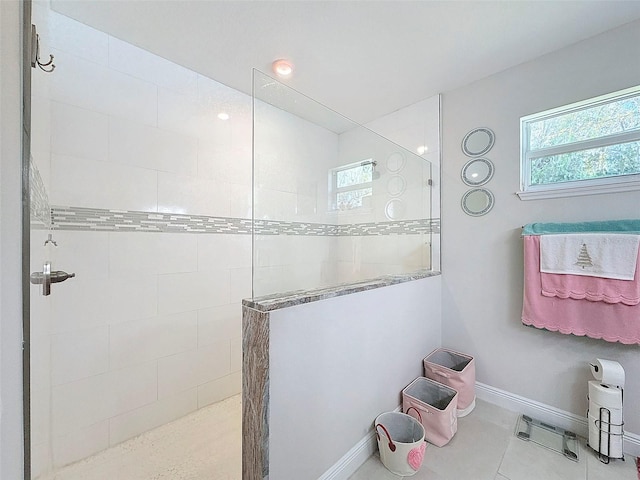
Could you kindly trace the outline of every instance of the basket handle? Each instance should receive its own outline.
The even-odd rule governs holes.
[[[414,410],[415,410],[419,418],[420,423],[422,424],[422,417],[420,412],[416,407],[412,406],[411,406],[403,413],[409,414],[409,411],[413,409]]]
[[[425,413],[430,415],[434,413],[429,410],[422,405],[415,403],[411,401],[409,402],[411,406],[407,409],[407,412],[412,408],[418,412],[420,412]]]
[[[432,367],[432,372],[442,377],[449,378],[450,376],[450,374],[446,373],[446,372],[439,369],[433,368]]]
[[[376,424],[375,427],[377,438],[380,439],[380,435],[378,431],[378,427],[381,427],[384,431],[389,441],[389,447],[391,451],[391,452],[395,452],[396,448],[396,445],[394,444],[388,431],[384,425],[380,424]]]

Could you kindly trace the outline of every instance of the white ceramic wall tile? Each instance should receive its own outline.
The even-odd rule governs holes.
[[[51,119],[52,115],[52,102],[47,98],[43,96],[37,96],[32,94],[31,101],[31,155],[36,166],[43,180],[45,187],[49,190],[50,166],[51,139],[52,123]]]
[[[251,256],[251,235],[197,235],[198,262],[198,270],[203,271],[209,271],[216,269],[250,267],[252,263]]]
[[[110,419],[110,445],[115,445],[130,438],[181,417],[197,409],[197,390],[193,389],[158,401],[151,404],[119,416]]]
[[[254,246],[254,262],[256,267],[269,267],[283,265],[287,263],[289,250],[287,249],[288,241],[287,236],[269,235],[256,235]]]
[[[49,31],[48,41],[52,47],[70,54],[76,55],[94,63],[106,65],[108,56],[108,35],[104,33],[63,15],[57,13],[51,10],[47,11]]]
[[[252,271],[251,267],[245,267],[239,268],[230,269],[229,273],[230,275],[229,298],[229,302],[232,303],[238,302],[251,296]]]
[[[316,288],[322,286],[326,286],[326,284],[321,284],[321,280],[324,276],[323,272],[324,264],[321,262],[317,262],[313,263],[306,263],[301,269],[301,266],[292,264],[283,267],[283,271],[282,288],[286,291],[290,291]]]
[[[77,461],[83,459],[103,450],[109,446],[109,425],[107,419],[90,426],[72,432],[66,435],[54,437],[52,442],[53,454],[53,462],[56,467],[60,467]]]
[[[107,300],[106,314],[108,323],[115,323],[151,317],[158,313],[158,291],[157,276],[151,275],[140,274],[129,277],[119,277],[112,275],[109,280],[104,291],[102,293]]]
[[[167,130],[199,138],[218,138],[228,145],[230,144],[230,128],[227,123],[217,118],[217,112],[207,108],[196,95],[179,93],[162,88],[158,88],[158,127]]]
[[[94,160],[107,160],[108,154],[108,147],[109,123],[107,115],[90,110],[59,102],[52,102],[51,117],[51,153]]]
[[[196,311],[118,323],[110,326],[109,360],[113,369],[152,360],[190,350],[196,349],[198,332]]]
[[[56,436],[65,435],[107,419],[114,416],[137,408],[155,401],[157,397],[157,367],[155,361],[144,364],[108,372],[103,374],[56,386],[52,390],[52,400],[53,414],[52,418],[53,432]]]
[[[230,342],[224,341],[199,348],[195,350],[166,357],[158,360],[158,397],[163,398],[188,390],[231,373],[230,364]]]
[[[110,117],[109,122],[109,160],[114,163],[120,163],[150,169],[187,175],[195,175],[197,168],[197,138],[134,122]]]
[[[154,126],[158,126],[158,106],[157,102],[158,94],[158,87],[149,82],[143,81],[122,73],[111,70],[108,70],[108,94],[110,102],[108,113],[114,116]]]
[[[398,240],[398,235],[383,235],[379,236],[365,236],[361,238],[362,250],[361,260],[365,263],[395,263],[399,260],[397,238]]]
[[[232,138],[221,138],[213,139],[209,137],[204,138],[200,137],[198,143],[198,176],[203,176],[231,183],[242,184],[247,186],[251,186],[252,168],[251,137],[240,142],[234,143]]]
[[[50,393],[48,388],[42,388],[36,389],[32,388],[30,395],[30,417],[31,439],[31,445],[37,445],[49,442],[51,435],[50,428],[51,422]]]
[[[109,234],[105,232],[71,231],[56,230],[53,234],[53,239],[57,242],[57,246],[52,252],[51,257],[52,269],[76,273],[76,277],[68,282],[83,282],[95,279],[106,279],[109,274]]]
[[[52,295],[51,320],[51,332],[60,333],[69,332],[107,324],[150,317],[157,314],[158,291],[157,286],[157,277],[152,275],[145,276],[87,280],[82,278],[74,278],[55,286],[56,294]]]
[[[111,275],[116,276],[160,274],[167,273],[188,272],[197,271],[197,241],[195,235],[175,234],[169,233],[115,232],[109,234],[109,271]]]
[[[111,411],[110,402],[106,401],[108,393],[108,374],[104,374],[53,387],[52,392],[52,425],[54,435],[59,436],[67,434],[109,418]]]
[[[50,201],[55,205],[81,207],[115,209],[145,211],[157,211],[157,173],[151,170],[77,158],[59,155],[52,155],[52,171]]]
[[[201,408],[207,405],[219,402],[224,399],[237,394],[241,392],[241,385],[242,381],[240,372],[235,372],[231,374],[204,384],[198,387],[198,408]]]
[[[189,93],[194,94],[197,90],[197,77],[196,73],[140,48],[110,36],[108,41],[109,47],[108,58],[109,66],[113,69],[168,89],[182,93]]]
[[[415,270],[428,267],[429,263],[429,252],[428,235],[398,235],[396,240],[398,247],[398,252],[400,265],[407,269],[407,271]]]
[[[31,444],[31,472],[32,478],[38,478],[50,471],[51,460],[50,459],[50,451],[49,442],[44,443]]]
[[[158,172],[158,212],[193,214],[228,217],[230,212],[229,195],[229,186],[225,183],[219,183],[210,179]]]
[[[103,293],[107,291],[109,284],[109,279],[94,279],[85,282],[82,278],[72,278],[61,284],[52,286],[56,289],[55,295],[51,295],[51,331],[55,333],[68,332],[107,324],[109,317],[108,309],[110,298]]]
[[[50,75],[43,71],[36,72],[36,68],[32,72],[32,80],[31,84],[32,98],[32,103],[35,98],[47,99],[45,100],[50,102],[51,96],[52,79]],[[38,30],[39,35],[41,30]],[[46,50],[51,52],[51,49]]]
[[[197,84],[199,98],[205,103],[212,104],[225,111],[233,118],[241,116],[243,118],[251,118],[252,100],[250,95],[227,86],[208,77],[198,74]]]
[[[108,375],[108,392],[105,393],[111,408],[108,416],[112,417],[130,411],[144,405],[147,405],[157,400],[157,387],[158,383],[157,370],[157,363],[154,361],[111,371]]]
[[[55,56],[56,69],[55,74],[51,76],[50,89],[52,100],[76,106],[106,114],[110,113],[110,84],[109,71],[107,67],[57,49],[52,49],[51,53]]]
[[[158,280],[158,289],[159,295],[158,308],[159,314],[165,314],[196,310],[221,305],[229,304],[229,275],[228,270],[216,270],[205,272],[159,275]]]
[[[33,390],[44,391],[48,391],[51,381],[51,339],[49,333],[41,333],[36,330],[32,330],[30,337],[30,385]]]
[[[234,184],[229,184],[229,191],[230,207],[229,216],[236,218],[243,218],[250,219],[252,214],[252,190],[249,185],[239,184],[232,183]]]
[[[237,337],[231,340],[231,361],[230,370],[233,372],[241,372],[242,368],[242,340],[241,336],[237,336]]]
[[[283,291],[284,267],[280,266],[264,266],[260,267],[255,267],[253,277],[253,296],[257,297]]]
[[[53,335],[51,341],[51,366],[52,384],[57,385],[106,372],[109,367],[109,333],[108,326],[101,326],[92,328],[79,330],[67,333]]]
[[[256,219],[264,219],[284,221],[296,221],[296,211],[297,195],[294,193],[275,190],[268,188],[256,188],[255,193],[255,215]]]
[[[198,346],[204,346],[225,341],[231,341],[231,339],[241,336],[242,330],[242,312],[240,303],[239,303],[204,309],[198,311]]]

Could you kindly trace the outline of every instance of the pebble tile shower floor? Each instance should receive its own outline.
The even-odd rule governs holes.
[[[52,475],[43,477],[37,480],[239,480],[241,476],[241,396],[237,395],[212,405],[203,408],[185,417],[155,429],[65,468]]]

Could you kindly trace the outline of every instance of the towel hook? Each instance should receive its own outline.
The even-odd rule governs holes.
[[[56,66],[53,62],[54,56],[50,54],[49,57],[49,61],[43,64],[40,59],[39,44],[39,36],[37,33],[35,25],[32,24],[31,47],[32,48],[31,63],[32,68],[35,68],[37,66],[46,73],[52,73]]]

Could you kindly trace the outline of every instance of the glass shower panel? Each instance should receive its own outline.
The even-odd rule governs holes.
[[[392,274],[405,274],[431,268],[432,209],[431,204],[431,165],[428,161],[270,77],[254,70],[253,99],[253,202],[254,226],[253,249],[253,297],[298,290],[304,290],[355,282]]]
[[[35,3],[33,19],[41,35],[42,52],[54,52],[57,66],[52,74],[33,70],[33,117],[31,149],[35,167],[32,180],[31,272],[41,272],[47,259],[52,269],[76,274],[75,278],[51,286],[51,296],[41,296],[41,285],[31,285],[31,480],[165,477],[240,478],[241,299],[251,295],[251,97],[52,10],[48,2]]]

